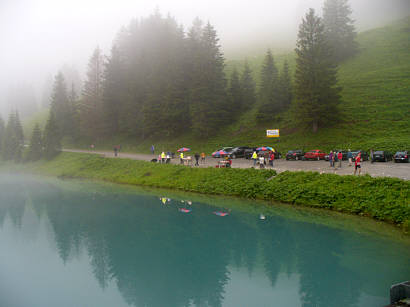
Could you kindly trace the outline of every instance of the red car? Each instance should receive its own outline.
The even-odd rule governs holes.
[[[308,152],[306,152],[304,156],[305,160],[323,160],[325,157],[326,153],[321,151],[322,150],[312,150]]]

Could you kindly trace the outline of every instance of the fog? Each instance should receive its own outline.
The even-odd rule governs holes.
[[[69,71],[75,80],[70,80],[79,86],[79,81],[85,72],[88,60],[94,48],[98,45],[108,55],[114,37],[121,27],[128,24],[132,18],[148,16],[157,9],[163,14],[170,14],[187,30],[196,16],[212,23],[216,28],[226,58],[243,58],[247,55],[257,54],[269,47],[275,50],[291,50],[294,46],[298,25],[309,7],[314,7],[320,15],[324,0],[258,0],[248,1],[226,0],[181,0],[177,1],[155,0],[69,0],[0,0],[0,32],[1,42],[0,65],[0,113],[7,114],[12,106],[14,92],[30,92],[23,97],[32,97],[33,105],[41,105],[49,97],[43,97],[52,77],[59,69]],[[349,0],[358,31],[382,25],[393,20],[410,15],[410,0]]]

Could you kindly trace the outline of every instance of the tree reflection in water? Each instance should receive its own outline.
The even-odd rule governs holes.
[[[277,285],[279,273],[299,275],[299,292],[302,306],[356,306],[366,281],[363,272],[354,271],[343,263],[344,251],[349,243],[349,233],[310,223],[301,222],[277,216],[269,216],[263,222],[256,215],[234,211],[228,216],[222,218],[212,214],[215,208],[205,204],[194,203],[190,214],[181,214],[177,209],[177,200],[167,201],[166,207],[155,196],[110,192],[98,193],[90,191],[63,188],[59,185],[54,186],[38,180],[26,180],[21,183],[0,181],[0,227],[8,214],[14,225],[20,227],[25,206],[29,201],[40,219],[46,215],[51,224],[58,252],[64,264],[85,250],[88,254],[94,275],[103,290],[110,281],[114,281],[128,304],[138,306],[223,306],[226,286],[230,279],[229,267],[246,268],[250,277],[257,268],[263,268],[274,289]],[[405,263],[399,261],[393,271],[403,271]],[[372,255],[361,255],[366,258]]]

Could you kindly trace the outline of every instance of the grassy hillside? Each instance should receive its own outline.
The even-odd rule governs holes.
[[[335,124],[332,128],[322,129],[314,135],[311,131],[305,131],[293,125],[286,114],[278,117],[277,121],[266,125],[258,125],[254,120],[254,111],[243,114],[241,119],[236,123],[226,128],[222,129],[219,135],[206,142],[189,133],[173,140],[148,140],[139,144],[135,144],[129,149],[140,151],[147,151],[152,143],[156,144],[158,149],[171,149],[181,146],[190,146],[195,150],[204,150],[210,152],[220,146],[237,145],[273,145],[281,151],[299,148],[307,150],[317,148],[328,150],[338,148],[365,149],[384,149],[393,151],[403,149],[410,149],[410,18],[406,18],[388,26],[360,33],[358,39],[360,50],[358,54],[341,65],[339,71],[339,83],[343,87],[342,96],[343,102],[340,107],[342,114],[341,122]],[[260,68],[264,55],[253,57],[247,57],[257,81]],[[293,70],[295,62],[294,52],[274,56],[279,69],[286,58]],[[268,128],[281,128],[281,136],[279,140],[267,139],[264,132]],[[234,65],[239,68],[243,65],[243,61],[228,61],[227,70],[228,76]],[[126,139],[117,141],[126,143]]]
[[[125,151],[148,152],[151,144],[155,144],[158,150],[175,150],[179,147],[185,146],[197,151],[211,152],[221,146],[244,145],[272,145],[282,151],[293,149],[302,149],[307,150],[316,148],[327,150],[339,148],[364,149],[383,149],[392,151],[410,148],[410,17],[388,26],[360,33],[358,39],[360,50],[358,54],[341,65],[339,72],[339,81],[343,89],[342,95],[343,101],[340,107],[342,114],[341,122],[335,124],[332,128],[322,129],[314,135],[311,131],[306,131],[294,125],[287,114],[279,115],[275,121],[266,125],[260,125],[254,121],[254,109],[242,115],[239,121],[221,130],[217,136],[208,140],[201,139],[189,132],[179,137],[171,139],[165,137],[161,139],[140,141],[120,138],[96,144],[98,148],[111,148],[116,144],[121,144]],[[264,54],[255,56],[250,54],[247,59],[253,71],[257,81]],[[276,63],[280,69],[284,60],[288,60],[292,72],[295,65],[294,53],[278,54],[274,54]],[[265,137],[266,128],[281,128],[281,138],[272,140]],[[228,77],[235,66],[241,70],[244,61],[228,61],[226,70]]]

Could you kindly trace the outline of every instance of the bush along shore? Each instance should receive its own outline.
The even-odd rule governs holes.
[[[164,165],[142,161],[106,158],[96,155],[72,153],[62,153],[50,161],[40,161],[23,166],[25,170],[62,177],[83,178],[94,179],[126,184],[175,189],[206,194],[216,194],[277,201],[291,204],[330,209],[343,212],[368,216],[399,225],[407,232],[410,227],[410,182],[394,178],[362,176],[358,177],[329,174],[320,174],[316,172],[285,172],[278,174],[273,170],[240,169],[193,168],[177,165]]]

